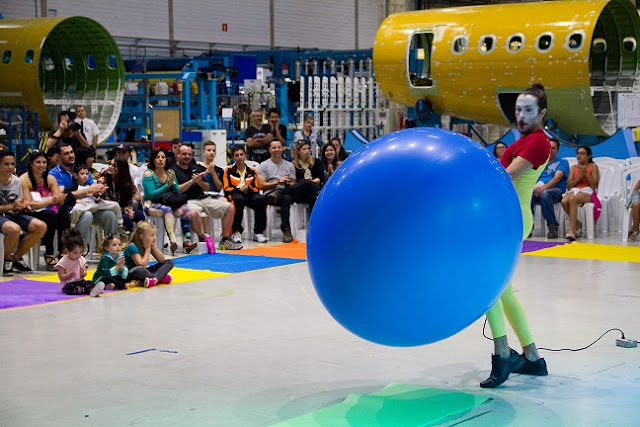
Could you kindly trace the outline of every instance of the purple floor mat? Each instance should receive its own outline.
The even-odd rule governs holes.
[[[538,241],[534,241],[524,240],[522,248],[521,253],[531,252],[552,247],[556,246],[561,245],[567,244],[569,242],[552,242]]]
[[[75,299],[84,297],[86,295],[81,295],[75,296],[63,294],[60,288],[59,283],[29,280],[21,278],[16,278],[9,281],[0,282],[0,309],[2,309],[32,305],[56,301]]]

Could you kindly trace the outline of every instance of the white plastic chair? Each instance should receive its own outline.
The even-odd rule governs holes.
[[[630,166],[633,165],[640,165],[640,157],[635,156],[637,157],[632,157],[625,159],[625,164]]]
[[[574,155],[573,157],[564,157],[563,159],[568,161],[570,167],[576,165],[577,163],[577,159]]]
[[[545,219],[542,213],[542,208],[539,203],[535,205],[534,212],[534,231],[533,235],[539,237],[546,237],[547,224]],[[560,202],[556,202],[558,203],[554,203],[554,213],[559,225],[558,230],[558,236],[563,237],[565,233],[564,216],[564,212]]]
[[[624,171],[621,180],[623,189],[623,193],[621,200],[622,205],[620,222],[621,226],[622,239],[623,243],[627,241],[630,227],[631,217],[631,208],[626,208],[626,203],[634,186],[640,179],[640,164],[635,164],[637,165],[627,167]],[[627,182],[630,182],[631,188],[628,187]]]

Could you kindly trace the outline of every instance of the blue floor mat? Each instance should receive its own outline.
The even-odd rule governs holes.
[[[281,258],[250,255],[233,255],[221,253],[211,254],[191,255],[172,259],[176,267],[188,268],[198,270],[207,270],[216,272],[237,273],[279,266],[305,262],[305,260],[286,258]]]

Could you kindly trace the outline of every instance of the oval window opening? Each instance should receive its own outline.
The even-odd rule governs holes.
[[[544,34],[539,37],[538,41],[537,46],[540,51],[545,51],[549,50],[552,46],[553,41],[553,37],[549,34]]]
[[[54,69],[55,67],[53,59],[49,56],[44,56],[42,60],[44,67],[46,71],[50,71]]]
[[[466,36],[459,36],[454,39],[453,44],[453,49],[454,53],[460,54],[465,52],[467,49],[468,40],[467,40]]]
[[[96,67],[95,59],[93,55],[88,55],[86,60],[87,66],[88,69],[91,70],[95,69]]]
[[[117,66],[117,60],[115,55],[113,54],[109,54],[107,58],[108,62],[108,66],[113,69],[115,69]]]
[[[26,51],[25,56],[25,63],[28,64],[32,64],[34,59],[34,50],[30,49]]]
[[[508,39],[507,48],[510,52],[514,53],[519,51],[522,49],[524,42],[524,37],[525,36],[517,34],[519,35],[514,35],[512,36]]]
[[[496,42],[496,40],[495,36],[490,35],[492,36],[484,36],[480,39],[479,46],[478,48],[481,53],[489,53],[494,50]]]
[[[569,36],[567,46],[569,50],[577,50],[581,48],[582,47],[583,39],[584,39],[582,33],[574,33]]]
[[[603,53],[607,51],[607,44],[605,39],[603,38],[595,38],[592,45],[593,47],[593,52],[596,53]]]
[[[11,60],[12,55],[12,51],[10,50],[6,50],[3,52],[2,61],[4,64],[8,64]]]
[[[70,55],[65,55],[65,65],[67,69],[72,70],[74,65],[73,60]]]
[[[635,51],[637,47],[637,43],[635,38],[630,36],[628,36],[623,39],[623,48],[625,52],[630,53],[634,52]]]

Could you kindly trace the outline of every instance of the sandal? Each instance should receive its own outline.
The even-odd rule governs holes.
[[[579,220],[578,222],[578,228],[575,234],[576,239],[577,238],[580,238],[582,235],[582,225],[583,225]]]
[[[45,262],[47,270],[50,271],[56,271],[55,265],[57,264],[57,258],[53,255],[49,255],[45,254],[44,257]]]
[[[630,231],[628,235],[628,241],[631,242],[635,242],[637,237],[640,233],[639,231]]]
[[[574,241],[576,240],[576,236],[575,235],[571,233],[567,233],[565,236],[565,240],[566,239],[570,241]]]

